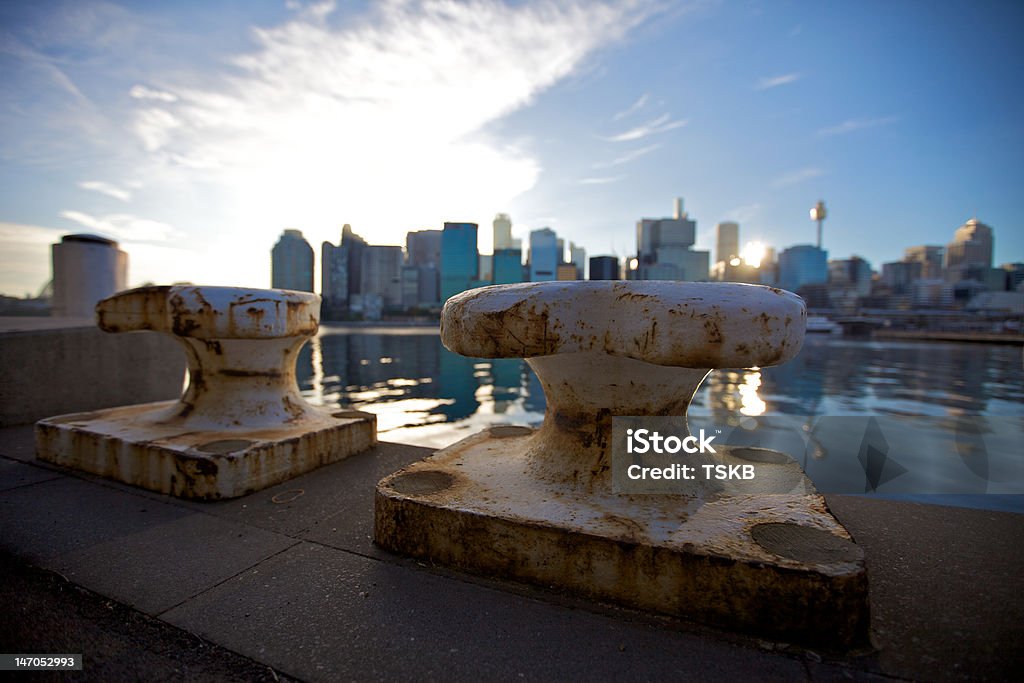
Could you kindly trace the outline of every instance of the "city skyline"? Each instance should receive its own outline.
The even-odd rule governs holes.
[[[479,223],[481,252],[490,252],[491,219],[499,212],[511,214],[514,238],[545,227],[596,255],[632,256],[636,220],[671,216],[671,198],[682,195],[697,226],[695,249],[714,251],[716,223],[739,222],[741,239],[780,247],[814,243],[816,229],[807,212],[820,198],[829,206],[823,242],[831,257],[863,256],[875,267],[900,258],[904,245],[941,244],[973,215],[996,229],[995,263],[1019,261],[1024,253],[1021,92],[1005,86],[1024,64],[1014,33],[1024,12],[1013,4],[871,5],[869,9],[796,3],[611,3],[382,2],[334,5],[291,2],[171,6],[54,2],[1,8],[4,98],[0,102],[0,293],[36,293],[50,277],[48,247],[66,233],[97,233],[118,240],[131,257],[129,283],[181,281],[266,287],[266,246],[286,228],[302,230],[312,244],[336,240],[346,222],[373,244],[404,244],[405,233],[454,221]],[[983,42],[985,50],[952,50],[966,35]]]

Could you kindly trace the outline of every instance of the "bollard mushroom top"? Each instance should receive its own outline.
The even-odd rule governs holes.
[[[465,291],[447,300],[442,314],[441,337],[446,348],[462,355],[481,358],[530,357],[579,352],[601,352],[660,365],[699,368],[746,367],[776,365],[792,359],[802,347],[807,314],[803,299],[789,292],[765,286],[734,283],[705,283],[662,281],[569,281],[497,285]]]
[[[174,286],[152,286],[123,291],[100,301],[96,307],[98,326],[108,332],[150,330],[199,339],[266,339],[316,334],[319,324],[319,296],[313,293],[284,290],[207,286],[178,285]]]

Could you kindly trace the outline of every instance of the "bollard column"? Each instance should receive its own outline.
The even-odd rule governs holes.
[[[108,333],[152,331],[170,335],[183,346],[188,360],[188,385],[178,400],[51,417],[36,424],[37,458],[172,495],[208,499],[236,497],[266,487],[369,448],[376,443],[376,416],[358,411],[328,411],[308,404],[300,395],[295,372],[298,352],[319,327],[319,296],[304,292],[199,286],[155,286],[126,291],[100,301],[96,307],[99,327]]]
[[[541,380],[548,406],[540,429],[499,425],[467,438],[380,481],[375,498],[375,541],[387,550],[481,574],[536,583],[559,590],[786,641],[849,648],[867,643],[867,582],[863,555],[795,462],[785,454],[763,449],[718,447],[715,455],[700,455],[707,464],[755,463],[768,482],[788,482],[783,492],[761,493],[756,487],[703,481],[668,494],[616,493],[612,484],[613,417],[675,417],[681,436],[688,434],[686,413],[693,394],[711,369],[775,365],[793,358],[801,349],[807,316],[803,300],[786,291],[762,286],[726,283],[576,281],[494,286],[467,291],[448,300],[442,315],[442,341],[450,350],[470,357],[524,357]]]

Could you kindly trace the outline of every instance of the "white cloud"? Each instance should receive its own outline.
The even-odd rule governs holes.
[[[794,72],[777,76],[761,78],[755,86],[755,90],[766,90],[795,82],[803,76],[798,73]]]
[[[772,182],[772,186],[778,189],[795,185],[811,179],[825,175],[825,171],[816,167],[808,167],[800,169],[781,175]]]
[[[620,176],[602,177],[589,177],[578,180],[578,184],[583,185],[597,185],[614,183],[621,180],[626,176],[618,175]]]
[[[620,111],[613,115],[612,120],[617,121],[634,113],[644,107],[649,98],[649,94],[644,93],[632,104],[624,110]]]
[[[58,241],[66,231],[40,226],[0,222],[0,242],[3,246],[3,266],[0,270],[0,292],[11,296],[36,295],[50,279],[50,245]]]
[[[96,217],[82,212],[71,210],[60,211],[60,216],[79,224],[102,235],[129,242],[163,242],[179,237],[180,233],[171,226],[165,223],[128,214],[112,214]]]
[[[845,134],[865,129],[883,126],[890,125],[898,121],[900,117],[894,116],[887,116],[878,118],[864,119],[849,119],[837,125],[821,129],[816,132],[819,137],[825,137]]]
[[[535,184],[541,168],[524,150],[497,143],[485,130],[486,125],[530,103],[538,94],[577,70],[588,56],[621,38],[655,9],[648,0],[503,3],[394,0],[372,4],[369,14],[333,26],[331,2],[301,9],[281,26],[253,29],[257,49],[230,59],[231,70],[198,74],[172,84],[177,101],[143,99],[150,104],[138,111],[133,128],[143,147],[168,168],[191,169],[220,184],[241,222],[302,226],[312,238],[334,235],[340,222],[350,222],[377,241],[396,238],[425,221],[489,215]]]
[[[687,120],[670,120],[670,114],[663,114],[662,116],[621,133],[603,139],[612,142],[621,142],[637,140],[652,135],[664,132],[687,125]]]
[[[97,192],[125,202],[131,200],[131,192],[127,190],[102,181],[82,181],[77,184],[80,188]]]
[[[175,102],[179,99],[174,93],[152,89],[142,85],[135,85],[130,89],[129,93],[131,97],[136,99],[153,100],[165,102]]]
[[[652,144],[626,153],[608,162],[600,162],[593,164],[593,168],[608,168],[631,162],[661,147],[661,144]]]

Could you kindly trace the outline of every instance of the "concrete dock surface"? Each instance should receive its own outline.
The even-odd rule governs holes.
[[[849,653],[818,651],[705,628],[700,625],[572,598],[541,588],[495,581],[422,564],[384,552],[372,543],[374,485],[380,478],[431,453],[429,449],[389,443],[247,497],[214,503],[176,499],[35,461],[32,426],[0,428],[0,653],[83,653],[84,671],[19,675],[44,680],[496,680],[1000,680],[1019,679],[1024,663],[1024,515],[850,496],[828,496],[829,507],[865,550],[869,572],[873,650]]]

